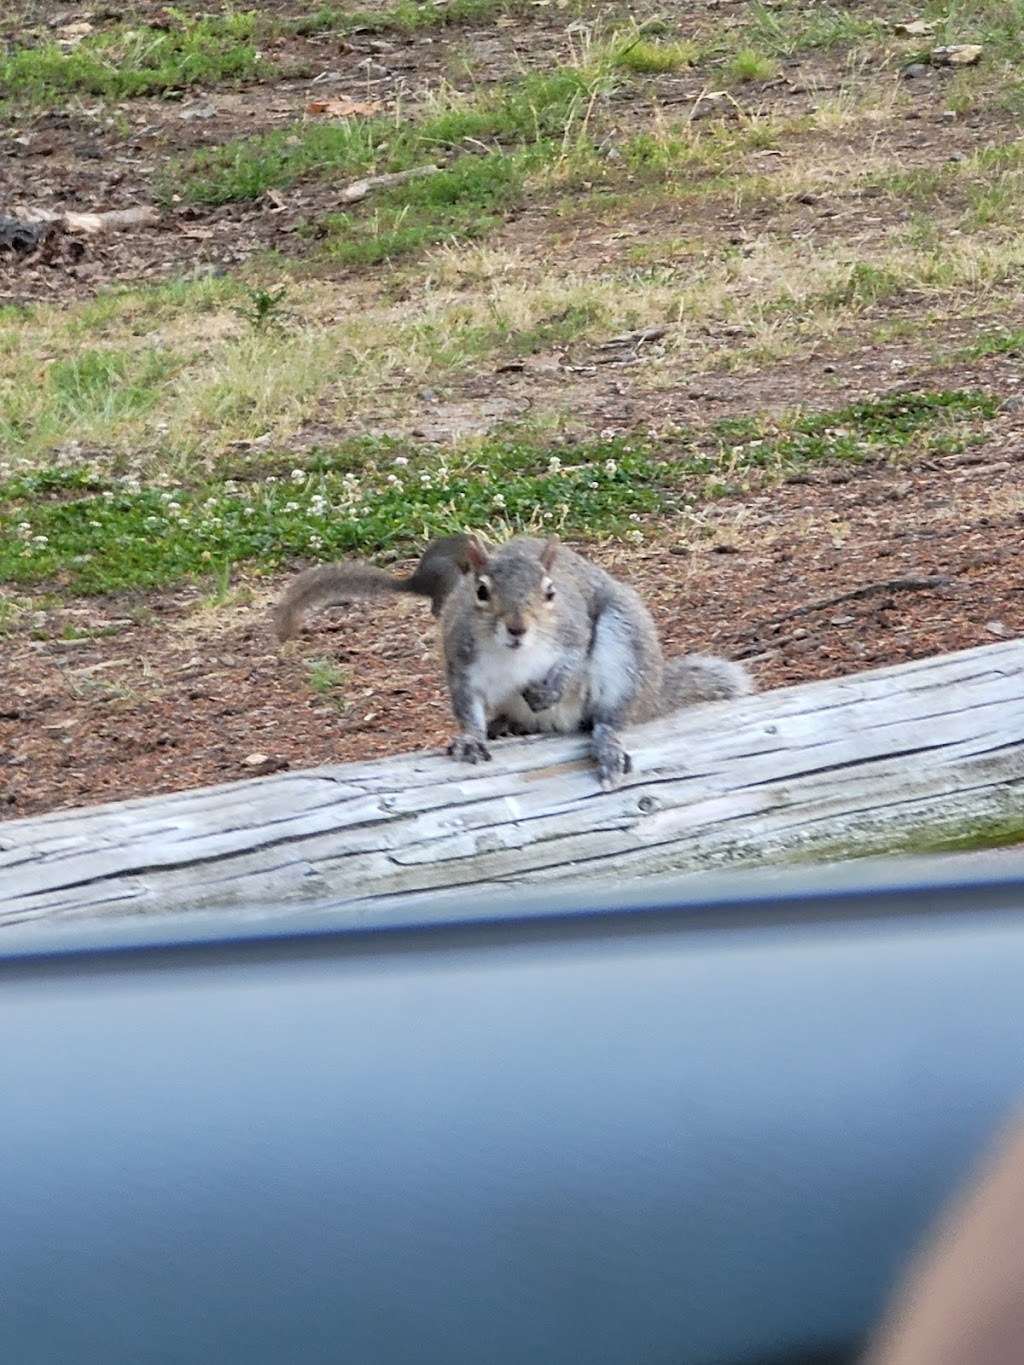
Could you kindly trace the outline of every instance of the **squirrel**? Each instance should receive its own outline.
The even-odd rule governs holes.
[[[590,731],[601,786],[608,791],[633,767],[617,732],[622,728],[697,702],[742,695],[753,689],[745,669],[716,656],[691,655],[665,663],[652,617],[637,592],[553,539],[542,541],[522,535],[491,552],[472,536],[467,543],[470,568],[447,598],[440,617],[451,704],[460,730],[447,749],[458,760],[474,763],[491,758],[485,741],[503,734]]]
[[[296,636],[304,612],[342,603],[354,597],[374,597],[390,593],[409,593],[431,598],[432,615],[439,616],[445,599],[470,566],[468,534],[461,533],[435,539],[429,543],[413,573],[405,578],[397,577],[369,564],[323,564],[302,572],[292,581],[275,608],[274,625],[278,640],[285,641]]]
[[[510,734],[590,731],[600,784],[607,791],[633,768],[618,733],[623,726],[652,719],[691,704],[747,694],[754,688],[746,669],[721,657],[696,654],[664,661],[652,615],[634,590],[552,538],[545,541],[519,535],[492,551],[475,534],[433,541],[411,578],[401,580],[364,565],[325,565],[301,575],[284,594],[276,614],[279,635],[287,639],[304,607],[332,603],[353,595],[413,591],[430,597],[439,617],[452,711],[460,730],[446,750],[456,760],[472,763],[491,759],[486,741]]]

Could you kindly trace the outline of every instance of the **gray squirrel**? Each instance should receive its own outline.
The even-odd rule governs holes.
[[[557,541],[519,536],[492,550],[471,533],[431,542],[413,575],[402,580],[366,564],[327,564],[301,573],[286,590],[274,614],[279,638],[291,638],[305,610],[357,597],[392,592],[412,592],[429,597],[440,622],[451,705],[459,730],[446,751],[457,760],[472,763],[491,759],[486,740],[510,734],[590,732],[601,786],[608,791],[633,767],[619,736],[620,729],[695,703],[743,695],[753,688],[744,668],[721,657],[695,654],[665,661],[650,613],[635,591]]]

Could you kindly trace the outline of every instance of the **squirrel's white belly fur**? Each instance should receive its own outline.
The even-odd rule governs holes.
[[[472,678],[475,690],[482,696],[488,718],[500,715],[516,722],[528,731],[572,732],[580,728],[585,708],[585,699],[581,685],[573,679],[568,682],[558,703],[541,711],[534,712],[522,697],[523,689],[543,681],[563,659],[563,650],[557,641],[536,634],[514,649],[501,641],[492,639],[479,649],[472,666]]]

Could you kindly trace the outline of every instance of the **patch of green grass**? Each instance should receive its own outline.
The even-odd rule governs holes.
[[[925,454],[948,454],[965,448],[973,436],[975,424],[994,416],[999,406],[997,399],[972,391],[900,394],[852,405],[828,413],[799,414],[767,426],[755,419],[728,421],[714,429],[723,454],[733,469],[765,468],[780,475],[829,459],[859,462],[913,452]],[[728,484],[712,485],[708,492],[726,491]]]
[[[774,59],[751,48],[744,48],[737,52],[728,64],[727,73],[733,81],[741,83],[761,82],[773,79],[778,74],[778,66]]]
[[[38,376],[13,373],[13,366],[4,380],[0,380],[0,443],[16,448],[30,437],[35,443],[86,435],[94,424],[105,428],[153,409],[177,370],[178,362],[169,350],[149,346],[134,350],[86,348],[51,360],[40,383]]]
[[[887,36],[888,30],[884,21],[869,13],[862,13],[847,7],[824,4],[808,6],[787,0],[780,4],[767,5],[761,0],[754,0],[750,6],[748,21],[740,30],[743,40],[760,51],[772,56],[781,57],[819,49],[827,50],[839,46],[849,46],[869,40],[879,41]]]
[[[97,336],[130,334],[149,335],[154,324],[176,319],[184,313],[193,318],[214,312],[225,307],[238,307],[249,298],[249,288],[231,275],[211,275],[198,278],[178,278],[157,284],[142,286],[129,285],[104,290],[81,302],[74,311],[66,314],[69,339],[76,342]]]
[[[665,466],[649,451],[640,451],[626,442],[599,443],[564,461],[544,447],[496,439],[456,452],[421,451],[414,464],[391,442],[361,442],[317,458],[285,479],[270,476],[257,484],[223,480],[180,489],[130,488],[82,472],[56,471],[15,477],[0,486],[0,579],[12,582],[57,580],[79,592],[94,593],[132,586],[149,587],[201,576],[223,561],[274,565],[293,557],[325,557],[381,549],[470,525],[590,529],[628,525],[629,514],[662,511],[670,498]]]
[[[299,557],[321,559],[416,545],[435,535],[471,526],[498,536],[509,530],[558,531],[579,536],[634,532],[638,521],[678,511],[697,483],[710,496],[736,486],[745,471],[762,471],[770,477],[823,460],[879,458],[908,450],[954,450],[968,441],[973,426],[994,414],[997,403],[984,395],[958,392],[900,395],[823,414],[798,414],[789,420],[723,422],[706,441],[623,438],[569,447],[511,431],[452,451],[369,438],[310,456],[302,467],[258,479],[221,477],[173,489],[120,484],[87,470],[49,470],[12,477],[0,486],[0,580],[16,583],[58,582],[65,589],[86,593],[162,585],[211,574],[217,565],[247,563],[268,569]]]
[[[660,74],[682,70],[694,65],[699,55],[697,44],[687,41],[659,42],[641,34],[621,41],[613,47],[611,58],[612,64],[638,74]]]
[[[349,679],[348,672],[332,661],[324,659],[311,659],[306,663],[307,683],[313,691],[321,695],[327,694],[346,685]]]
[[[464,241],[483,235],[500,221],[503,208],[520,196],[529,169],[538,161],[535,153],[530,150],[508,155],[464,156],[436,174],[409,182],[398,190],[377,196],[371,214],[340,213],[326,215],[318,232],[324,237],[324,255],[347,264],[372,264],[395,259],[452,238]]]
[[[856,262],[850,265],[844,279],[824,294],[821,301],[828,308],[854,309],[867,307],[907,294],[909,281],[905,275],[884,266],[877,266],[867,262]]]
[[[580,68],[562,68],[550,73],[533,73],[508,86],[467,99],[451,94],[439,108],[416,120],[403,120],[399,113],[386,117],[314,122],[202,152],[167,175],[163,189],[165,201],[183,194],[193,201],[210,204],[257,197],[271,187],[284,188],[308,176],[355,179],[371,173],[404,172],[427,164],[441,167],[436,173],[413,178],[392,191],[376,191],[366,205],[322,218],[308,233],[324,238],[324,255],[351,265],[370,265],[403,257],[435,243],[480,237],[500,221],[507,206],[521,196],[527,176],[537,167],[554,164],[567,154],[577,130],[583,130],[591,102],[607,85],[605,74]]]
[[[452,96],[448,105],[417,120],[405,120],[399,115],[303,123],[256,138],[236,140],[217,148],[205,149],[169,170],[161,189],[167,203],[180,195],[190,201],[212,205],[257,198],[271,188],[286,188],[308,176],[354,178],[370,172],[398,172],[445,158],[468,141],[478,149],[499,154],[564,136],[581,109],[604,85],[604,76],[574,68],[561,68],[549,74],[534,73],[509,86],[468,99]]]
[[[14,47],[5,55],[0,55],[0,90],[4,99],[46,105],[74,93],[117,99],[160,94],[224,82],[251,79],[270,73],[274,68],[259,55],[255,42],[257,16],[252,12],[193,18],[169,9],[172,22],[166,29],[138,23],[120,23],[87,36],[68,50],[48,39]]]
[[[623,164],[644,185],[668,183],[686,196],[703,198],[720,190],[736,194],[743,189],[747,178],[738,176],[750,151],[775,147],[789,129],[775,120],[744,116],[739,119],[713,119],[656,124],[647,129],[629,134],[615,145],[621,159],[611,166],[596,160],[581,167],[576,174],[577,179],[584,175],[592,183],[601,180],[613,185],[621,185]],[[620,201],[627,206],[636,197],[633,189]]]
[[[542,318],[533,326],[521,331],[513,331],[501,318],[496,318],[496,325],[485,343],[490,347],[499,348],[507,353],[524,355],[543,350],[555,345],[569,343],[585,335],[604,320],[604,312],[598,300],[586,300],[570,304],[555,314]]]
[[[280,326],[288,316],[288,311],[284,304],[289,292],[287,286],[280,286],[274,289],[258,286],[245,286],[245,303],[236,306],[236,312],[256,331],[263,331],[270,327]]]
[[[379,8],[353,9],[349,6],[325,3],[311,15],[293,20],[284,26],[292,32],[306,35],[327,32],[334,34],[347,34],[355,32],[384,32],[413,33],[425,29],[464,24],[486,24],[503,15],[532,12],[531,3],[519,3],[515,0],[450,0],[447,4],[419,3],[414,0],[399,0],[394,5]]]
[[[983,335],[972,345],[961,350],[957,355],[963,359],[977,359],[997,355],[1024,356],[1024,329],[1008,330],[1001,329]]]

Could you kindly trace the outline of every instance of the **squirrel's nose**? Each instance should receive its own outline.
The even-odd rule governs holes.
[[[525,636],[527,632],[527,627],[525,623],[519,622],[506,623],[505,627],[508,636],[513,640],[517,642]]]

